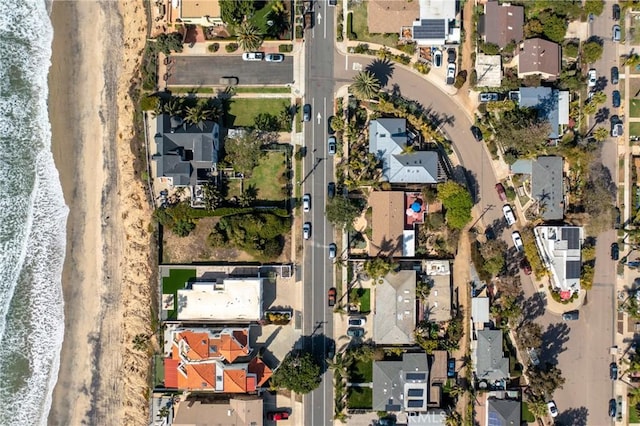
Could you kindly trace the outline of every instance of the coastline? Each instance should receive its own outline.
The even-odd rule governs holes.
[[[71,2],[53,0],[51,15],[54,32],[52,63],[49,76],[49,115],[52,131],[52,150],[70,213],[67,224],[67,249],[62,278],[65,307],[65,331],[58,376],[48,421],[52,425],[83,424],[146,424],[148,420],[147,379],[150,361],[147,353],[133,348],[132,339],[138,334],[150,335],[151,288],[150,235],[147,231],[151,215],[142,184],[135,179],[133,167],[135,159],[130,146],[133,135],[133,105],[127,93],[139,64],[146,34],[146,18],[142,5],[135,1]]]

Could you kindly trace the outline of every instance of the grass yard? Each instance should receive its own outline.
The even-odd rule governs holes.
[[[189,94],[193,93],[206,94],[214,94],[214,88],[198,87],[171,87],[167,89],[169,89],[173,95],[182,94]]]
[[[169,277],[162,277],[162,294],[174,294],[174,309],[168,311],[168,319],[175,319],[176,314],[177,294],[177,290],[184,288],[186,283],[190,281],[195,281],[196,275],[196,269],[170,269]]]
[[[372,361],[365,362],[363,361],[355,361],[351,366],[349,372],[349,381],[355,383],[368,383],[372,382]]]
[[[629,123],[629,132],[630,136],[640,136],[640,122],[633,122]]]
[[[629,407],[628,414],[628,422],[629,424],[636,423],[640,423],[640,417],[639,417],[637,412],[636,407]]]
[[[361,294],[360,295],[360,309],[361,313],[370,313],[371,309],[371,301],[370,303],[371,295],[371,290],[369,289],[363,289]]]
[[[525,422],[530,423],[534,423],[536,420],[535,416],[529,411],[528,405],[527,403],[523,401],[522,404],[522,421]]]
[[[230,102],[230,106],[225,118],[227,127],[253,127],[255,116],[262,112],[278,115],[284,108],[289,107],[290,103],[289,99],[267,98],[232,98]]]
[[[276,2],[272,0],[264,2],[264,7],[260,9],[255,11],[253,15],[250,19],[250,22],[254,24],[263,34],[266,33],[268,28],[266,16],[272,8],[273,4]]]
[[[164,365],[163,361],[164,359],[163,355],[155,354],[154,357],[154,387],[163,387],[164,382],[165,378],[164,369]]]
[[[640,117],[640,99],[630,99],[629,102],[630,103],[629,112],[631,117]]]
[[[286,157],[284,152],[276,151],[269,151],[262,159],[257,167],[253,169],[251,177],[246,180],[244,186],[253,185],[258,189],[257,200],[280,201],[285,199],[282,190],[284,186],[281,179],[286,167]]]
[[[277,94],[291,94],[291,87],[237,87],[233,90],[237,93],[256,93]]]
[[[240,197],[242,194],[242,185],[240,179],[227,179],[225,181],[226,191],[225,195],[226,199],[230,199],[234,197]]]
[[[367,10],[367,6],[366,2],[360,2],[357,4],[353,4],[351,9],[353,17],[352,31],[357,37],[357,41],[365,43],[368,42],[380,44],[395,48],[399,39],[397,34],[386,36],[383,34],[370,34],[368,31]],[[348,31],[346,36],[349,36]]]
[[[356,387],[349,387],[347,394],[347,404],[348,408],[355,409],[372,409],[372,389],[367,387],[366,388]]]

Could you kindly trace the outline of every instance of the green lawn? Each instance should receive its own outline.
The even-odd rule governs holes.
[[[369,289],[363,289],[361,294],[360,297],[360,309],[361,313],[369,313],[371,310],[370,304],[371,294],[371,290]]]
[[[230,106],[226,116],[226,127],[249,127],[253,126],[255,117],[258,113],[264,112],[277,115],[286,107],[290,105],[289,99],[267,98],[232,98],[230,102]]]
[[[522,420],[523,422],[532,423],[536,421],[535,417],[529,410],[528,405],[527,403],[523,401],[522,404]]]
[[[640,136],[640,122],[633,122],[629,123],[629,132],[630,136]]]
[[[170,87],[169,89],[174,95],[181,94],[199,93],[204,94],[211,94],[215,93],[213,88],[199,87]]]
[[[177,294],[177,290],[184,288],[186,283],[190,281],[195,281],[196,275],[196,269],[171,269],[168,277],[162,277],[162,289],[163,294],[174,294],[174,309],[168,311],[168,319],[175,319],[176,315]]]
[[[226,189],[226,193],[225,195],[227,199],[230,199],[234,197],[238,197],[242,194],[241,185],[241,180],[239,179],[229,179],[225,181]]]
[[[162,385],[164,381],[165,376],[164,371],[163,355],[155,354],[154,357],[154,387],[158,387]]]
[[[272,8],[272,4],[276,1],[272,0],[270,1],[264,2],[264,7],[258,10],[256,10],[250,20],[263,34],[266,33],[268,27],[266,21],[267,21],[266,16]]]
[[[628,423],[640,423],[640,418],[635,407],[629,407],[628,412]]]
[[[285,171],[286,163],[285,153],[278,151],[269,151],[263,158],[257,167],[253,169],[251,176],[244,182],[245,188],[250,185],[253,185],[258,189],[257,200],[280,201],[285,198],[282,191],[284,185],[281,182],[281,177]]]
[[[347,404],[348,408],[355,409],[372,409],[372,388],[349,387],[347,394]]]
[[[278,94],[291,94],[291,88],[287,87],[237,87],[233,90],[237,93],[257,93]]]
[[[640,117],[640,99],[630,99],[629,104],[630,102],[630,116],[633,117]]]
[[[398,35],[394,34],[387,36],[380,34],[369,34],[368,29],[367,10],[367,6],[366,2],[359,2],[359,4],[353,4],[351,9],[353,16],[353,26],[352,30],[357,36],[357,41],[365,43],[368,42],[380,44],[395,48],[398,41]]]
[[[372,361],[356,361],[351,365],[349,373],[349,381],[355,383],[369,383],[373,381],[372,374]]]

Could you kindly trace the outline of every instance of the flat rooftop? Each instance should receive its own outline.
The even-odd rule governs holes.
[[[214,282],[194,282],[188,288],[177,290],[177,316],[178,320],[238,321],[246,322],[257,321],[262,318],[262,278],[252,278],[250,279],[226,279]]]

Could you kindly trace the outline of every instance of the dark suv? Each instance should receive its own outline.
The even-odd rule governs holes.
[[[618,20],[620,19],[621,10],[619,5],[618,4],[614,4],[612,8],[613,19],[617,21]]]
[[[613,242],[611,246],[611,259],[617,261],[619,258],[619,246],[617,242]]]
[[[618,67],[615,66],[611,68],[611,83],[614,84],[618,84],[619,82],[619,72]]]

